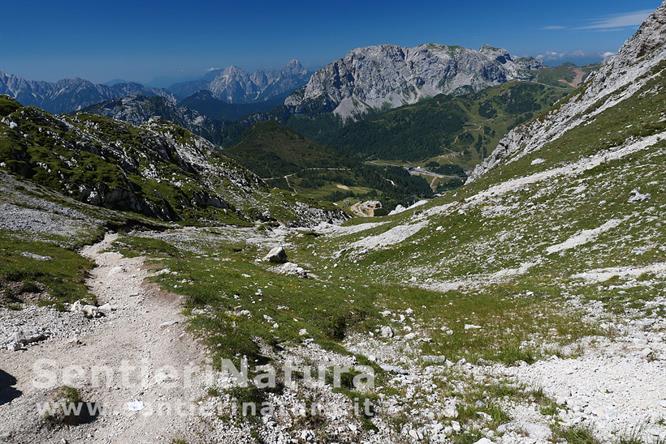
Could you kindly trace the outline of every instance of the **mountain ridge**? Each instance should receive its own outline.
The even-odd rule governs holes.
[[[136,82],[116,83],[112,85],[98,84],[80,78],[64,79],[54,82],[28,80],[18,76],[0,71],[0,94],[5,94],[17,100],[24,105],[34,105],[52,113],[64,113],[76,111],[88,106],[108,100],[130,95],[142,94],[140,95],[172,97],[166,90],[155,88],[150,88]]]
[[[508,51],[486,45],[477,50],[460,47],[434,44],[425,44],[411,48],[394,45],[378,45],[355,49],[315,72],[305,86],[285,100],[285,105],[297,113],[314,107],[347,118],[354,119],[372,109],[391,108],[414,103],[424,97],[431,97],[441,93],[454,94],[466,91],[475,91],[511,80],[528,80],[543,64],[534,58],[514,58]]]
[[[648,17],[633,37],[627,40],[618,53],[609,59],[596,71],[591,73],[571,98],[552,110],[542,119],[532,121],[509,132],[500,142],[491,155],[475,168],[469,179],[473,181],[498,165],[512,162],[540,149],[544,145],[558,139],[570,130],[582,125],[607,109],[630,98],[657,74],[650,74],[651,70],[666,60],[666,5],[662,5]]]
[[[210,91],[215,98],[230,103],[252,103],[266,101],[299,88],[307,82],[310,72],[302,66],[300,62],[294,59],[283,67],[273,70],[259,70],[252,72],[248,72],[236,66],[231,66],[221,69],[211,70],[200,79],[192,81],[176,83],[168,88],[176,97],[183,99],[202,90]]]
[[[220,144],[222,137],[225,122],[211,119],[190,108],[178,104],[172,99],[159,96],[150,96],[134,95],[106,101],[84,108],[79,112],[101,115],[136,125],[140,125],[149,122],[154,119],[161,119],[171,122],[188,130],[216,144]]]
[[[24,107],[6,96],[0,96],[0,168],[85,203],[114,210],[129,211],[168,221],[186,221],[190,223],[229,223],[246,224],[255,220],[279,220],[283,223],[306,223],[340,217],[342,212],[323,209],[273,193],[259,177],[222,153],[216,145],[174,124],[156,119],[137,125],[93,114],[53,115],[34,107]]]

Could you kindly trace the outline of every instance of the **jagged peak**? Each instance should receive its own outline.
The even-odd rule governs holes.
[[[293,58],[292,60],[291,58],[285,66],[288,67],[294,67],[303,68],[303,66],[299,59]]]
[[[223,69],[223,75],[231,75],[244,74],[247,72],[241,68],[235,65],[231,65]]]
[[[540,63],[514,59],[506,50],[485,46],[480,51],[463,47],[430,43],[412,47],[386,44],[355,48],[343,57],[330,63],[313,74],[303,92],[298,92],[287,98],[284,103],[296,112],[312,108],[315,103],[326,100],[329,108],[344,119],[354,119],[372,109],[392,108],[416,102],[425,97],[471,90],[476,91],[511,80],[525,80],[531,78],[532,72],[541,67]]]
[[[506,49],[486,44],[484,44],[484,45],[480,47],[479,52],[483,54],[495,55],[496,54],[510,54],[510,52]]]
[[[628,58],[632,58],[636,59],[648,56],[655,51],[666,51],[666,1],[664,1],[641,25],[634,35],[626,42],[617,54],[607,60],[607,64],[613,64],[617,59]]]
[[[349,56],[361,53],[366,53],[372,51],[385,51],[403,49],[401,46],[393,44],[380,44],[376,45],[371,45],[363,47],[358,47],[351,50],[346,54]]]

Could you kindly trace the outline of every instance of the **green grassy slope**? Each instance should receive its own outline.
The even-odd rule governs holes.
[[[352,154],[346,155],[338,151],[308,139],[292,130],[273,121],[256,123],[238,144],[224,149],[224,153],[258,174],[270,185],[294,192],[298,195],[305,196],[319,200],[337,202],[348,198],[354,201],[361,199],[380,199],[388,208],[400,203],[407,204],[424,197],[430,197],[432,192],[426,181],[419,177],[412,176],[405,170],[399,167],[364,165],[362,159]]]
[[[311,168],[337,168],[348,167],[354,164],[338,153],[327,147],[307,139],[294,131],[284,127],[273,121],[257,123],[246,133],[240,143],[224,150],[225,154],[237,160],[263,178],[282,176],[299,172],[304,169]]]
[[[84,284],[87,273],[93,266],[91,262],[70,249],[62,247],[54,243],[24,239],[9,231],[0,230],[0,255],[2,259],[0,266],[0,306],[14,307],[22,303],[54,304],[58,306],[66,302],[72,303],[82,298],[94,303],[94,297],[89,291]]]
[[[556,67],[544,67],[537,73],[536,82],[558,87],[569,86],[576,87],[585,80],[585,78],[589,73],[598,68],[598,65],[587,65],[579,67],[573,64],[567,63]]]
[[[33,107],[22,107],[6,98],[2,102],[5,124],[0,125],[0,161],[6,170],[84,202],[116,210],[137,212],[154,218],[198,224],[223,223],[247,223],[259,217],[277,218],[285,223],[298,219],[295,199],[285,193],[273,193],[257,176],[222,154],[215,146],[174,124],[157,122],[136,126],[101,116],[85,114],[56,117]]]
[[[554,301],[564,307],[574,295],[601,301],[614,310],[625,311],[644,307],[646,302],[657,296],[666,283],[659,279],[649,286],[636,285],[622,289],[616,279],[598,287],[574,278],[576,274],[599,268],[620,267],[645,267],[665,260],[662,245],[666,244],[664,221],[666,170],[660,167],[666,160],[666,141],[652,142],[651,146],[619,159],[595,164],[589,168],[568,173],[566,168],[558,175],[522,186],[519,179],[572,164],[585,165],[591,155],[601,159],[607,150],[666,131],[663,115],[666,87],[663,64],[654,70],[662,73],[631,98],[603,112],[589,123],[577,127],[523,159],[497,167],[475,182],[415,210],[386,220],[387,224],[373,230],[336,240],[322,240],[315,250],[348,251],[350,244],[364,236],[381,234],[396,226],[412,226],[420,221],[426,225],[409,239],[391,246],[373,250],[359,258],[353,255],[340,263],[341,273],[352,273],[362,267],[364,279],[389,280],[400,286],[410,281],[434,288],[450,288],[448,295],[470,295],[522,301],[520,295],[529,292],[536,296],[533,301]],[[592,241],[558,254],[549,254],[548,248],[562,243],[583,231],[605,226],[610,221],[617,221],[617,226],[605,229]],[[647,197],[632,201],[636,192]],[[505,274],[510,279],[492,279]],[[427,317],[435,311],[429,305]],[[649,272],[642,279],[651,280]],[[532,163],[538,157],[543,163]]]
[[[512,127],[529,119],[552,104],[567,93],[567,86],[556,87],[524,82],[511,82],[478,93],[457,97],[442,95],[403,107],[370,115],[360,121],[344,125],[332,115],[324,115],[313,118],[298,116],[291,117],[286,124],[309,137],[332,146],[346,153],[356,153],[366,158],[417,161],[433,159],[443,164],[457,164],[467,168],[474,165],[492,150],[500,138]]]

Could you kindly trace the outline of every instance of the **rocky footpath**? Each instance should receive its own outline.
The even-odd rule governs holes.
[[[92,442],[109,443],[134,441],[139,437],[147,442],[165,442],[180,436],[191,436],[192,422],[197,422],[195,417],[159,413],[159,401],[178,400],[187,406],[204,396],[204,387],[199,384],[187,385],[181,380],[176,383],[162,372],[166,365],[181,370],[191,364],[196,365],[204,358],[196,342],[184,332],[184,319],[180,311],[180,299],[143,283],[149,273],[143,266],[143,257],[125,258],[117,253],[106,251],[117,236],[109,234],[104,240],[83,250],[82,254],[96,262],[97,266],[92,272],[88,284],[101,306],[88,317],[85,304],[73,304],[71,312],[56,313],[52,310],[31,307],[11,313],[2,312],[2,335],[19,328],[25,331],[43,333],[38,342],[0,350],[3,372],[11,376],[16,394],[10,402],[0,402],[0,415],[8,420],[0,423],[0,441],[15,443],[46,442]],[[39,405],[49,399],[49,390],[33,383],[35,377],[43,377],[34,373],[33,366],[39,360],[45,360],[56,367],[46,367],[63,378],[56,378],[56,385],[64,384],[65,370],[73,366],[82,369],[71,376],[68,385],[76,388],[83,401],[91,403],[102,409],[99,415],[75,427],[52,427],[37,410]],[[142,378],[137,379],[136,372],[125,379],[120,378],[121,365],[140,366]],[[100,380],[93,376],[93,368],[107,368],[114,372]]]

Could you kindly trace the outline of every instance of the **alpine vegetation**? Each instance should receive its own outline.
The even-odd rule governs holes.
[[[642,21],[615,54],[597,65],[545,67],[539,60],[484,45],[479,51],[433,43],[412,48],[384,44],[357,49],[311,73],[296,62],[276,71],[212,70],[205,78],[178,83],[169,94],[136,90],[90,97],[85,86],[66,105],[47,105],[48,84],[11,81],[9,94],[0,96],[0,412],[0,442],[341,443],[664,443],[666,434],[666,2],[652,12],[604,19],[606,24]],[[316,13],[273,10],[288,23]],[[610,39],[611,33],[595,33],[594,39]],[[552,26],[539,32],[569,32]]]

